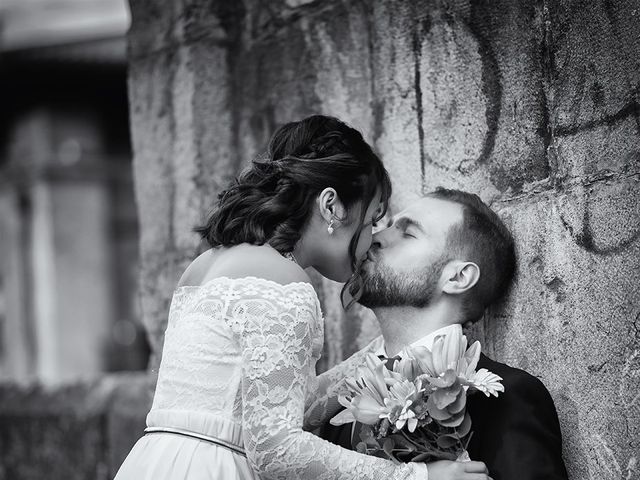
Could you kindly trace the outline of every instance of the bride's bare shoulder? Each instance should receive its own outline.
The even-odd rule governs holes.
[[[202,253],[189,264],[181,276],[177,285],[178,287],[194,285],[199,285],[211,269],[216,259],[216,249],[211,248]]]
[[[284,285],[297,282],[310,282],[309,276],[299,265],[284,257],[271,247],[267,245],[258,246],[256,245],[242,244],[236,246],[209,250],[196,259],[187,269],[179,284],[202,284],[217,277],[241,278],[250,276],[267,279]],[[191,283],[185,278],[193,266]]]

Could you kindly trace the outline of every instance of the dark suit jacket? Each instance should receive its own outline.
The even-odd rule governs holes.
[[[562,456],[561,434],[555,406],[549,393],[540,380],[526,372],[492,360],[482,354],[477,369],[485,368],[502,377],[505,390],[498,398],[486,396],[478,392],[468,397],[468,410],[471,416],[473,435],[468,447],[471,460],[483,461],[488,467],[490,476],[495,480],[567,480],[567,475]],[[320,429],[320,436],[345,448],[351,448],[351,424],[335,427],[327,424]]]

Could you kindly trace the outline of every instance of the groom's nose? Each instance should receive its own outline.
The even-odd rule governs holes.
[[[371,248],[374,249],[384,248],[384,247],[388,242],[387,236],[388,238],[389,229],[386,229],[379,231],[373,235]]]

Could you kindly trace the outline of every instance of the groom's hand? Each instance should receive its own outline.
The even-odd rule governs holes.
[[[488,475],[488,470],[486,466],[483,462],[473,461],[462,462],[441,460],[443,461],[432,462],[427,464],[428,474],[429,480],[492,480]]]

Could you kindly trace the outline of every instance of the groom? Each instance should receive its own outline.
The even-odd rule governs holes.
[[[390,357],[398,355],[406,345],[432,347],[435,337],[461,328],[480,319],[487,308],[500,300],[508,290],[514,275],[516,261],[512,236],[496,214],[475,195],[460,191],[440,188],[413,204],[394,218],[390,226],[374,235],[373,243],[362,269],[364,285],[359,303],[372,309],[377,317],[383,335],[378,354]],[[497,398],[477,393],[469,397],[468,410],[472,419],[472,435],[468,449],[471,459],[485,462],[493,480],[553,480],[568,479],[561,453],[561,433],[553,400],[540,380],[526,372],[492,360],[482,354],[477,369],[485,368],[503,378],[504,392]],[[354,448],[352,424],[335,427],[327,424],[320,432],[321,436],[346,448]]]

